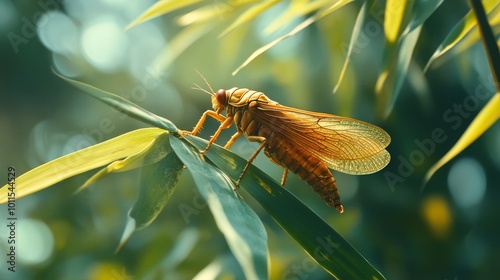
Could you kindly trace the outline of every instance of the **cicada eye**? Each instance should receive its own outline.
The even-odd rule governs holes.
[[[220,89],[216,92],[215,97],[216,95],[216,99],[219,104],[226,105],[227,101],[226,95],[226,91],[224,89]]]

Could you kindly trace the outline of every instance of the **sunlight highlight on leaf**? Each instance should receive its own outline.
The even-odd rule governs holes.
[[[457,24],[450,32],[431,57],[424,68],[425,73],[429,68],[432,63],[442,56],[460,42],[477,24],[475,16],[472,10],[467,13],[465,17],[460,20]],[[494,8],[500,5],[500,2],[497,0],[483,0],[482,3],[486,12],[486,13],[490,13]],[[499,10],[495,9],[494,14],[499,13]]]
[[[234,10],[232,6],[222,2],[215,2],[211,4],[192,11],[182,16],[177,19],[177,23],[182,26],[185,26],[197,23],[205,23],[211,21],[222,19],[226,14]]]
[[[306,15],[318,10],[331,4],[332,0],[307,1],[299,0],[295,0],[290,2],[289,8],[264,29],[264,34],[271,34],[277,31],[281,28],[285,27],[296,18],[302,16]]]
[[[324,10],[319,12],[305,20],[294,28],[293,30],[286,34],[276,39],[270,43],[262,47],[257,50],[244,62],[234,71],[232,73],[233,76],[237,74],[239,71],[245,67],[252,61],[266,51],[282,41],[288,38],[293,36],[315,22],[334,11],[340,8],[353,1],[354,0],[340,0],[328,8]]]
[[[141,15],[135,20],[126,27],[126,31],[127,30],[141,23],[154,18],[165,14],[184,7],[191,5],[195,3],[200,2],[200,0],[161,0],[152,5],[148,10]]]
[[[405,12],[409,10],[408,7],[412,1],[402,0],[387,0],[386,2],[384,18],[384,29],[387,42],[391,44],[395,44],[398,39],[403,27]]]
[[[56,159],[35,168],[16,178],[16,198],[20,198],[36,192],[53,185],[63,180],[82,173],[110,163],[141,151],[151,143],[157,135],[165,133],[165,130],[157,128],[149,128],[145,129],[140,129],[127,133],[106,141]],[[0,190],[0,204],[7,202],[8,185],[4,185]]]
[[[86,181],[75,193],[78,193],[92,184],[114,172],[123,172],[157,162],[166,156],[170,152],[170,147],[168,144],[168,133],[165,132],[159,135],[148,145],[142,150],[134,154],[129,155],[124,159],[115,161],[99,171]]]
[[[497,92],[479,113],[474,119],[457,142],[435,165],[430,168],[425,177],[425,182],[428,182],[434,173],[466,148],[472,143],[497,121],[500,116],[500,92]]]
[[[255,5],[250,8],[244,12],[229,26],[219,35],[219,38],[222,37],[228,33],[232,31],[243,24],[248,22],[252,20],[269,8],[280,1],[281,0],[268,0],[261,3]]]

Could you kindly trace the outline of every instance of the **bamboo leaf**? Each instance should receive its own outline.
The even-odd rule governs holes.
[[[72,153],[49,162],[35,168],[23,174],[16,179],[16,198],[20,198],[36,192],[53,185],[65,179],[110,163],[114,161],[136,153],[142,150],[149,145],[160,134],[165,133],[165,130],[154,128],[146,128],[133,131],[95,145]],[[8,185],[4,185],[0,190],[0,204],[7,202],[7,189]]]
[[[222,2],[215,2],[211,4],[194,10],[182,16],[177,19],[177,23],[182,26],[185,26],[195,24],[205,24],[209,22],[213,22],[214,20],[218,20],[224,17],[224,16],[235,9],[231,6]]]
[[[270,43],[258,49],[247,58],[232,74],[233,76],[237,74],[240,70],[247,66],[249,63],[269,49],[286,39],[293,36],[315,22],[334,11],[353,1],[354,0],[340,0],[328,8],[324,10],[319,12],[305,20],[294,28],[293,30],[286,34],[276,39]]]
[[[384,28],[386,39],[389,45],[396,44],[402,32],[405,22],[405,17],[413,4],[413,0],[387,0],[386,2],[384,18]]]
[[[345,60],[338,79],[337,83],[333,89],[333,93],[337,92],[341,84],[347,69],[348,64],[349,64],[352,51],[355,47],[357,42],[366,18],[367,13],[373,1],[366,1],[362,6],[359,12],[352,32],[350,41]]]
[[[474,119],[453,147],[434,165],[430,168],[425,177],[425,182],[428,182],[432,175],[444,165],[465,149],[487,130],[494,123],[495,123],[500,116],[500,92],[497,92],[490,100]]]
[[[401,36],[404,36],[423,24],[434,11],[442,4],[444,0],[436,0],[434,1],[415,1],[413,5],[413,10],[411,14],[411,19],[405,30]]]
[[[165,14],[188,6],[197,3],[201,0],[161,0],[152,5],[149,9],[139,16],[138,18],[128,25],[126,29],[129,29],[141,23],[154,18]]]
[[[166,205],[173,193],[177,184],[179,178],[183,170],[184,165],[170,147],[168,135],[165,135],[164,141],[161,145],[167,146],[168,154],[159,161],[153,164],[143,166],[141,171],[140,192],[137,200],[129,212],[127,224],[117,249],[118,250],[122,247],[131,236],[133,232],[144,228],[153,222]]]
[[[268,275],[267,267],[267,234],[261,221],[255,213],[241,198],[233,189],[233,185],[224,173],[217,169],[212,165],[207,163],[197,150],[189,144],[172,136],[171,141],[172,147],[176,154],[189,170],[192,175],[198,189],[200,193],[207,203],[219,229],[224,235],[229,247],[243,269],[246,279],[267,279]]]
[[[251,21],[263,12],[279,2],[279,0],[268,0],[257,4],[253,6],[244,12],[229,26],[219,35],[219,38],[224,36],[238,27],[242,25],[247,22]]]
[[[339,234],[322,219],[293,195],[263,172],[251,164],[241,181],[241,188],[248,192],[272,217],[309,255],[313,259],[329,273],[339,279],[385,279],[383,275],[378,271],[354,248]],[[228,150],[214,144],[204,155],[233,180],[237,180],[243,168],[246,164],[246,160]],[[198,149],[204,149],[207,144],[206,140],[194,136],[187,135],[183,136]]]
[[[129,116],[156,127],[163,128],[172,133],[177,133],[178,129],[172,122],[156,115],[125,99],[117,95],[78,81],[67,78],[55,72],[55,74],[75,87],[81,90],[100,101],[107,104],[121,112],[126,114]]]
[[[166,156],[170,151],[170,147],[168,141],[168,133],[162,133],[157,136],[151,143],[142,150],[134,154],[129,155],[124,159],[115,161],[110,164],[95,174],[84,183],[76,192],[80,192],[81,191],[90,185],[107,176],[111,173],[118,172],[124,172],[133,169],[138,168],[142,166],[151,164],[157,162]]]
[[[376,84],[375,89],[378,96],[378,112],[382,114],[384,118],[390,114],[407,74],[412,55],[421,31],[422,26],[416,28],[405,36],[401,38],[399,49],[395,54],[390,64],[382,73],[379,77]],[[384,51],[388,54],[388,49]]]
[[[472,10],[465,15],[450,32],[444,40],[438,47],[427,63],[423,71],[427,71],[431,64],[435,62],[439,57],[441,57],[460,42],[476,25],[476,19]],[[486,12],[489,13],[496,7],[500,5],[500,1],[499,3],[498,0],[485,0],[482,2]],[[496,9],[494,13],[499,13]]]

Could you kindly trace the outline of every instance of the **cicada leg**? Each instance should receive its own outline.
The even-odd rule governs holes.
[[[246,172],[248,168],[253,161],[264,147],[265,147],[267,140],[266,138],[259,136],[249,136],[246,138],[250,141],[255,142],[260,142],[261,144],[248,160],[247,163],[240,174],[236,183],[235,189],[237,189],[242,178]]]
[[[208,144],[206,148],[202,151],[200,151],[202,154],[206,152],[218,137],[223,129],[225,129],[231,126],[233,120],[232,116],[228,118],[222,115],[215,113],[217,112],[210,110],[206,110],[208,111],[204,112],[200,119],[192,131],[180,131],[180,135],[181,134],[195,135],[199,133],[203,127],[204,122],[205,123],[207,116],[209,116],[215,119],[220,122],[221,122],[221,124],[218,129],[210,139]]]
[[[285,168],[284,171],[281,182],[281,186],[284,187],[287,177],[288,172],[288,168]]]

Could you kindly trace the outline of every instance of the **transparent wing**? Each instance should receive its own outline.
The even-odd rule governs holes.
[[[249,109],[254,118],[263,125],[268,127],[278,136],[293,142],[320,158],[330,168],[349,174],[368,174],[378,171],[387,165],[390,160],[390,155],[385,149],[391,141],[390,137],[382,128],[354,119],[327,114],[305,111],[276,104],[258,103],[260,104]]]

